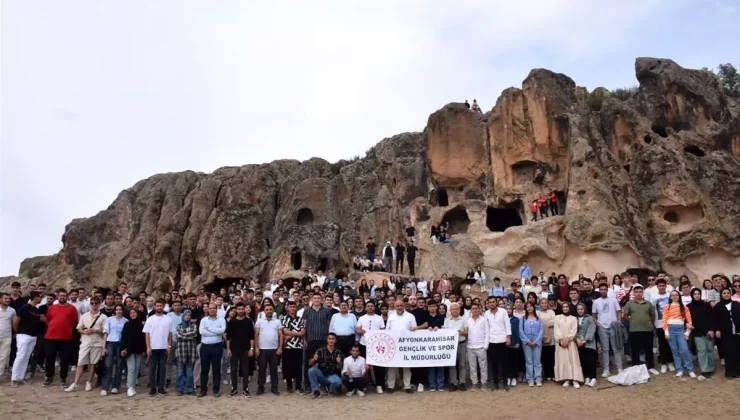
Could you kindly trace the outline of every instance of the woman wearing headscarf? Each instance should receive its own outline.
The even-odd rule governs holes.
[[[121,357],[126,359],[127,369],[127,384],[128,390],[127,394],[130,398],[136,395],[135,388],[142,360],[146,351],[146,340],[143,330],[145,319],[144,314],[139,312],[135,309],[129,309],[128,316],[129,321],[124,324],[121,332],[120,347]]]
[[[192,314],[190,310],[186,309],[183,313],[182,322],[176,328],[177,339],[178,345],[176,349],[177,370],[176,389],[177,395],[181,395],[185,394],[189,395],[194,394],[194,381],[193,374],[196,357],[196,341],[198,333],[198,327],[196,322],[192,320]]]
[[[578,320],[570,312],[570,306],[568,302],[563,302],[561,306],[562,314],[555,317],[554,326],[554,338],[556,343],[555,358],[555,381],[563,383],[563,387],[568,387],[572,384],[574,388],[580,388],[580,382],[584,382],[583,374],[578,354],[578,350],[575,341],[578,330]]]
[[[720,294],[720,302],[714,306],[714,313],[716,336],[722,339],[722,345],[724,349],[725,363],[725,378],[740,378],[740,302],[732,301],[732,293],[729,288],[724,288]]]
[[[693,326],[692,334],[697,353],[697,357],[700,367],[700,374],[697,379],[702,381],[714,374],[714,345],[713,341],[714,335],[714,314],[711,304],[703,299],[702,291],[698,288],[693,288],[690,293],[692,300],[687,306],[690,312]]]
[[[587,312],[586,307],[582,302],[576,305],[578,324],[578,330],[576,338],[576,344],[578,345],[579,361],[580,361],[585,379],[585,385],[592,387],[596,387],[597,358],[597,354],[595,337],[596,331],[596,325],[593,319]]]

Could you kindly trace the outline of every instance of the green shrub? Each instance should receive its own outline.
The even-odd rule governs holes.
[[[611,96],[617,99],[624,101],[629,99],[633,97],[639,90],[638,86],[633,86],[629,87],[617,88],[611,92]]]

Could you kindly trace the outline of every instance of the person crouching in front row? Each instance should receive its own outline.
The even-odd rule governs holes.
[[[351,349],[351,356],[344,359],[342,373],[342,382],[347,389],[347,397],[351,396],[355,393],[361,397],[365,395],[365,391],[366,383],[365,376],[368,370],[368,366],[364,358],[360,354],[360,348],[358,344],[354,344]]]

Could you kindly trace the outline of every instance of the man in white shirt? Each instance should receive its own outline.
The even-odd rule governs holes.
[[[489,345],[487,351],[488,363],[492,364],[493,382],[493,390],[499,389],[499,379],[503,384],[504,390],[509,391],[509,386],[506,377],[506,369],[508,369],[508,348],[511,338],[511,326],[508,315],[505,309],[498,308],[497,298],[489,298],[487,302],[489,310],[484,314],[489,326]]]
[[[317,275],[316,278],[316,282],[319,287],[323,289],[323,286],[326,281],[326,277],[323,272],[322,270],[319,270]]]
[[[368,301],[365,305],[366,314],[361,316],[358,320],[357,323],[356,333],[359,338],[360,351],[360,355],[364,358],[366,354],[366,345],[365,332],[373,330],[378,330],[383,328],[383,321],[381,316],[375,313],[375,305],[373,301]],[[378,366],[374,366],[374,370],[376,379],[382,377],[384,368]],[[382,385],[377,385],[376,390],[378,394],[383,394],[383,389]],[[377,383],[382,383],[379,379]]]
[[[397,331],[401,332],[412,331],[416,330],[416,318],[410,313],[405,311],[403,301],[399,299],[394,302],[395,310],[393,316],[389,316],[385,330]],[[399,368],[388,368],[387,375],[387,387],[389,393],[393,393],[395,388],[396,379]],[[407,393],[413,393],[411,386],[411,369],[406,366],[403,370],[403,386]]]
[[[255,325],[255,356],[257,357],[259,366],[258,385],[257,395],[264,395],[267,372],[269,369],[271,382],[271,391],[274,395],[279,396],[278,385],[280,381],[277,376],[278,357],[282,355],[282,350],[284,342],[284,338],[282,324],[275,313],[273,305],[266,303],[263,307],[265,316],[259,319]]]
[[[487,350],[489,346],[489,327],[487,319],[481,315],[481,309],[479,304],[473,303],[471,307],[471,316],[466,320],[467,340],[467,357],[470,370],[471,386],[471,391],[481,390],[483,385],[487,382],[488,371],[487,364]],[[480,382],[478,382],[478,369],[480,369]]]
[[[171,349],[172,328],[171,319],[164,314],[164,307],[165,303],[163,299],[157,299],[154,304],[154,311],[152,315],[147,318],[143,330],[145,336],[148,360],[149,360],[149,376],[150,390],[149,395],[153,396],[157,394],[166,395],[164,387],[165,385],[166,363],[168,354]]]
[[[364,357],[360,356],[360,348],[358,344],[354,344],[351,349],[351,356],[344,359],[342,371],[342,382],[348,391],[346,395],[351,397],[355,392],[360,397],[365,396],[365,392],[366,383],[365,376],[369,368]]]
[[[6,293],[0,293],[0,377],[2,377],[9,363],[11,349],[13,330],[13,321],[17,315],[15,309],[9,306],[10,302],[10,295]]]
[[[600,297],[593,302],[592,308],[592,312],[597,324],[597,331],[602,351],[602,366],[604,370],[602,377],[605,378],[610,375],[609,368],[609,359],[610,347],[614,355],[614,361],[618,371],[622,371],[622,348],[617,348],[616,334],[620,331],[612,325],[621,319],[621,308],[616,298],[609,296],[609,286],[605,283],[599,284]]]
[[[460,310],[458,303],[452,303],[449,310],[450,316],[445,319],[444,328],[449,329],[457,330],[459,334],[458,343],[456,365],[449,366],[449,378],[451,385],[451,391],[457,391],[458,389],[465,392],[465,385],[467,377],[466,363],[467,349],[466,343],[467,339],[467,332],[466,319],[459,315]]]

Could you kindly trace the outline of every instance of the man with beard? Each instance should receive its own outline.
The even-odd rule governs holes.
[[[348,312],[348,303],[344,301],[340,303],[340,312],[332,316],[329,328],[329,332],[336,334],[337,338],[337,346],[342,355],[349,354],[355,339],[355,334],[358,318]]]
[[[581,278],[582,290],[580,294],[580,300],[586,307],[587,313],[590,315],[592,312],[593,301],[600,297],[600,293],[594,290],[594,285],[593,281],[589,278]]]
[[[397,299],[394,303],[395,307],[394,313],[388,319],[386,329],[396,331],[413,331],[417,329],[417,322],[414,316],[410,313],[405,311],[404,303],[401,299]],[[396,378],[400,369],[403,369],[403,386],[407,393],[413,393],[411,386],[411,370],[408,368],[388,368],[387,383],[388,393],[393,393],[395,388]]]
[[[251,319],[245,316],[245,304],[240,302],[236,304],[236,317],[229,321],[226,328],[226,338],[227,354],[230,358],[231,368],[231,379],[232,389],[229,395],[234,396],[238,393],[238,374],[242,375],[243,396],[250,398],[249,385],[249,358],[254,356],[254,326]]]
[[[34,350],[41,324],[45,323],[45,317],[39,314],[37,307],[41,300],[40,292],[34,291],[30,293],[28,304],[23,305],[13,321],[13,329],[17,332],[16,339],[18,344],[16,357],[12,367],[11,386],[16,387],[21,384],[24,380],[29,361],[33,350]],[[31,362],[36,364],[36,358]]]
[[[415,296],[410,296],[408,299],[409,307],[409,311],[413,316],[415,320],[417,329],[428,329],[428,312],[425,310],[426,302],[424,298],[418,298]],[[417,392],[424,392],[424,383],[427,378],[427,369],[422,367],[423,368],[411,368],[411,384],[417,387]]]
[[[292,393],[295,385],[295,392],[303,393],[302,385],[303,338],[305,335],[305,320],[297,315],[297,306],[295,301],[289,301],[287,304],[287,313],[282,320],[282,332],[284,337],[283,352],[283,376],[286,382],[286,389],[288,394]]]
[[[58,288],[56,297],[59,303],[55,304],[48,308],[46,316],[47,324],[47,331],[45,336],[46,346],[46,377],[43,386],[47,386],[51,385],[55,372],[55,364],[57,356],[60,358],[60,384],[63,388],[67,388],[67,383],[66,381],[69,368],[69,362],[73,345],[73,330],[77,325],[79,319],[79,315],[76,308],[67,302],[67,290]]]
[[[146,322],[143,329],[145,336],[147,352],[147,357],[149,358],[150,396],[161,395],[166,395],[164,388],[165,382],[166,366],[167,356],[172,347],[171,336],[172,327],[171,319],[164,314],[164,301],[160,299],[155,302],[153,315],[147,318]]]
[[[380,315],[375,314],[375,305],[373,301],[369,301],[365,304],[366,314],[360,317],[357,324],[356,332],[359,337],[359,343],[360,355],[364,358],[366,355],[366,347],[365,332],[373,330],[378,330],[383,328],[383,321]],[[383,393],[382,385],[385,381],[385,368],[380,366],[373,366],[374,374],[375,372],[376,390],[379,395]]]

